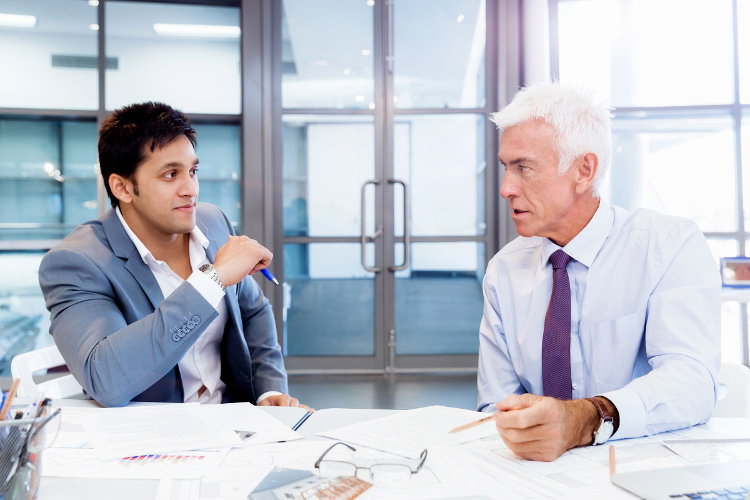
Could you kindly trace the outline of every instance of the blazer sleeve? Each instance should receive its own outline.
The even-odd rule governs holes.
[[[64,247],[51,250],[41,262],[39,280],[51,318],[50,331],[70,370],[89,395],[105,406],[122,406],[153,385],[173,368],[216,316],[218,312],[186,281],[154,309],[142,291],[131,289],[140,285],[132,278],[117,273],[128,273],[115,256],[100,261],[76,248]]]

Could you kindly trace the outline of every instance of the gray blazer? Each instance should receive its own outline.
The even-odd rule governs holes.
[[[121,406],[133,401],[183,402],[184,398],[182,384],[177,364],[218,313],[189,282],[184,282],[165,300],[156,279],[142,259],[123,227],[114,210],[110,210],[102,218],[83,223],[43,258],[39,272],[39,280],[51,318],[50,331],[71,372],[89,395],[105,406]],[[286,374],[276,332],[271,306],[251,276],[226,289],[228,317],[220,347],[222,380],[226,385],[223,401],[247,401],[255,403],[258,396],[268,391],[288,392]],[[197,225],[210,241],[206,254],[212,262],[217,251],[234,231],[225,215],[214,205],[199,203],[197,211]]]

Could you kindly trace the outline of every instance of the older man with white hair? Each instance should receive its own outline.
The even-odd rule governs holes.
[[[520,91],[509,105],[491,117],[501,131],[499,160],[505,171],[499,194],[508,201],[519,237],[508,244],[489,263],[484,280],[484,313],[481,325],[478,385],[480,411],[496,411],[495,420],[500,436],[518,456],[535,460],[554,460],[570,448],[617,439],[647,435],[701,423],[710,417],[716,402],[716,376],[720,361],[720,280],[716,263],[699,228],[692,221],[647,210],[628,211],[608,204],[599,197],[598,186],[609,163],[611,144],[610,107],[595,100],[592,93],[560,83],[534,85]]]

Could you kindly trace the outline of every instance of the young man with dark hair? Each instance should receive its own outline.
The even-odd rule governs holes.
[[[261,405],[298,405],[297,400],[287,395],[287,380],[270,305],[250,275],[270,265],[272,253],[247,236],[235,236],[228,218],[215,206],[198,202],[198,158],[194,152],[195,132],[185,115],[164,104],[149,102],[117,109],[101,126],[98,148],[101,171],[113,208],[99,219],[83,223],[47,254],[40,265],[39,279],[51,317],[50,331],[70,370],[89,395],[106,406],[121,406],[133,401],[191,402],[213,403],[247,401]]]

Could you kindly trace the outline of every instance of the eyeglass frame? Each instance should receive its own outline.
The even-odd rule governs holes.
[[[390,463],[386,462],[373,464],[367,467],[358,465],[352,462],[344,460],[330,460],[328,461],[348,464],[354,466],[355,470],[355,478],[358,470],[368,470],[372,476],[371,468],[374,466],[395,465],[409,468],[410,477],[420,472],[426,460],[426,458],[429,450],[425,449],[420,453],[420,462],[414,471],[410,465],[401,463]],[[329,451],[338,445],[343,445],[350,449],[352,452],[356,452],[356,448],[346,443],[338,441],[325,450],[315,463],[313,468],[317,469],[318,474],[320,474],[320,465]]]

